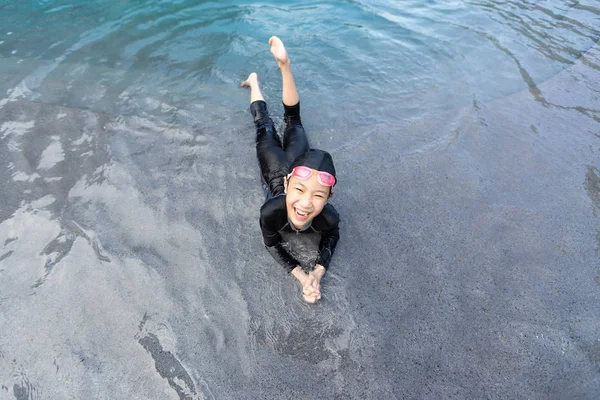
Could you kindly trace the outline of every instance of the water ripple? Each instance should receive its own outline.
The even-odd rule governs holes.
[[[510,271],[517,261],[556,263],[556,244],[542,245],[543,240],[570,241],[577,273],[586,270],[597,242],[597,229],[583,232],[599,212],[597,146],[600,9],[593,1],[396,1],[386,0],[223,2],[188,0],[99,1],[41,1],[0,3],[0,249],[1,299],[0,380],[19,398],[45,393],[58,398],[106,396],[107,388],[85,382],[121,382],[124,375],[137,382],[140,399],[164,394],[185,398],[248,398],[271,384],[273,397],[298,397],[307,382],[329,388],[321,397],[351,397],[401,397],[388,361],[426,377],[428,369],[447,379],[436,358],[462,354],[463,321],[470,328],[490,327],[489,309],[505,317],[490,294],[506,279],[496,261]],[[239,80],[256,70],[278,130],[283,126],[280,75],[265,42],[274,33],[285,40],[302,100],[303,120],[313,146],[331,150],[345,178],[333,203],[343,211],[343,236],[332,268],[325,277],[322,302],[312,307],[302,302],[298,285],[270,259],[261,242],[257,214],[262,199],[254,150],[255,136],[248,110],[248,93],[239,88]],[[451,279],[462,264],[445,265],[439,249],[455,255],[471,246],[479,251],[461,276],[470,286]],[[526,286],[510,286],[510,293],[535,291],[540,277],[518,272]],[[457,310],[484,318],[481,326],[466,317],[455,321],[440,318]],[[586,303],[583,296],[550,304],[554,310]],[[443,354],[436,341],[450,338],[459,350]],[[109,384],[115,398],[131,398],[130,388]],[[301,262],[312,264],[315,242],[294,244],[312,254]],[[289,379],[291,396],[280,386],[290,371],[306,373]],[[532,310],[543,309],[549,291],[544,287]],[[574,358],[567,364],[589,372],[595,367]],[[36,360],[30,376],[18,360]],[[380,254],[385,265],[373,265],[370,251]],[[512,296],[510,301],[524,311],[524,297]],[[475,380],[451,377],[459,388]],[[23,331],[38,333],[23,346]],[[448,272],[435,295],[430,289]],[[76,375],[80,383],[58,386]],[[454,324],[459,334],[443,337]],[[434,309],[439,320],[421,315]],[[551,275],[559,282],[561,263]],[[487,309],[471,309],[481,301]],[[568,257],[564,245],[558,255]]]

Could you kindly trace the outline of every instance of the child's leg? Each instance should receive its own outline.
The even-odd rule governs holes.
[[[283,179],[287,173],[287,165],[286,156],[280,141],[268,112],[266,103],[260,91],[259,85],[256,73],[251,73],[246,81],[242,82],[241,86],[251,88],[251,110],[257,131],[256,142],[257,155],[261,172],[262,179],[268,186],[269,191],[272,196],[276,196],[284,192],[284,188]]]
[[[282,75],[282,100],[284,107],[284,118],[286,125],[283,140],[283,149],[285,150],[288,163],[292,162],[299,156],[309,150],[309,145],[307,137],[301,123],[300,114],[299,97],[291,69],[291,64],[286,50],[281,40],[274,35],[269,41],[271,48],[270,50],[277,62]]]
[[[248,76],[247,80],[243,81],[240,85],[241,87],[250,88],[251,92],[250,93],[250,102],[251,104],[257,101],[265,101],[260,89],[258,81],[257,73],[253,72]]]
[[[294,106],[290,107],[284,105],[284,110],[285,128],[283,142],[283,147],[285,151],[287,160],[289,165],[301,155],[305,153],[309,150],[309,144],[307,136],[300,120],[300,107],[299,103]]]
[[[276,36],[269,38],[270,50],[275,58],[282,73],[282,100],[284,105],[293,106],[299,102],[299,97],[292,73],[291,72],[291,64],[286,50],[281,40]]]

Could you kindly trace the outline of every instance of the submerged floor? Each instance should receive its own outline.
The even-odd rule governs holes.
[[[295,283],[278,268],[262,248],[256,217],[261,198],[254,161],[251,127],[246,110],[233,110],[229,117],[240,127],[229,135],[245,136],[235,146],[209,131],[180,132],[177,128],[19,100],[4,101],[1,109],[3,160],[12,164],[2,172],[5,185],[2,208],[13,215],[0,224],[2,331],[0,342],[2,398],[288,398],[492,397],[592,397],[600,388],[598,337],[600,172],[592,160],[599,150],[594,132],[598,124],[575,108],[547,106],[525,91],[497,101],[407,122],[399,131],[445,131],[440,139],[411,147],[375,129],[367,136],[351,131],[356,139],[332,148],[342,178],[334,203],[343,217],[342,239],[329,275],[325,278],[323,302],[313,307],[302,303]],[[551,102],[552,93],[574,88],[563,73],[540,87]],[[189,147],[192,160],[172,160],[170,147]],[[80,169],[72,168],[70,156],[86,159]],[[167,148],[151,145],[160,140]]]

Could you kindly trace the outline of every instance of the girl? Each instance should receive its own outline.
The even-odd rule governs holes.
[[[260,211],[260,224],[265,245],[270,254],[298,280],[303,288],[303,296],[306,302],[315,303],[321,298],[320,281],[327,269],[339,238],[339,216],[333,206],[326,203],[333,194],[333,187],[336,182],[336,173],[331,155],[325,151],[309,148],[308,140],[300,119],[299,97],[292,74],[290,61],[282,41],[278,37],[274,36],[269,39],[270,49],[278,64],[282,75],[282,98],[284,109],[285,130],[282,144],[277,134],[260,90],[256,73],[252,73],[240,86],[250,88],[251,111],[257,131],[256,142],[257,155],[267,198]],[[300,264],[289,252],[286,239],[290,234],[319,236],[319,251],[312,271],[305,273]]]

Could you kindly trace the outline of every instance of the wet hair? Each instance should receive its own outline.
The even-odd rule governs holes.
[[[304,166],[315,170],[327,172],[335,177],[334,187],[337,182],[337,177],[332,157],[329,152],[317,149],[309,149],[308,151],[297,158],[293,161],[289,168],[288,174],[297,166]]]

